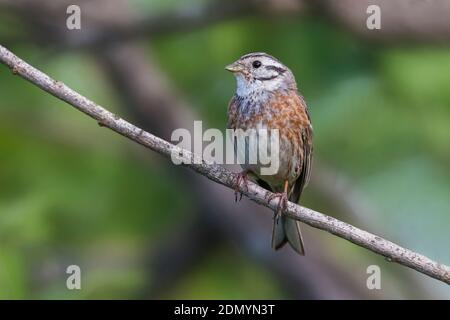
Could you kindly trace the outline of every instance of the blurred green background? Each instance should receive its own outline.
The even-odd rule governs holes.
[[[225,128],[227,104],[235,89],[235,79],[222,68],[241,55],[253,51],[263,51],[274,55],[294,71],[300,90],[308,103],[315,130],[315,160],[339,172],[378,214],[371,218],[385,229],[361,225],[357,226],[387,237],[404,246],[445,264],[450,264],[450,175],[450,47],[415,44],[388,45],[362,39],[317,16],[296,17],[247,17],[211,25],[194,31],[141,40],[140,45],[150,52],[185,100],[195,107],[195,112],[212,127]],[[0,71],[0,299],[47,298],[136,298],[154,277],[142,257],[165,237],[175,222],[187,221],[186,209],[194,206],[189,188],[180,188],[176,177],[179,167],[164,167],[157,156],[142,159],[140,147],[99,126],[89,118],[12,74],[2,65]],[[196,264],[161,298],[258,299],[290,297],[267,269],[225,243]],[[91,54],[78,50],[56,51],[24,40],[8,47],[20,57],[94,101],[128,118],[117,94]],[[401,266],[391,265],[373,254],[332,236],[320,235],[328,254],[340,265],[364,276],[366,265],[358,265],[359,258],[364,257],[395,274],[411,272]],[[396,282],[383,289],[376,297],[397,298],[450,298],[448,286],[413,272],[410,276],[421,285],[424,292],[398,291]],[[28,31],[15,13],[0,9],[0,41]],[[81,265],[83,290],[66,290],[63,265]],[[130,6],[145,15],[178,7],[179,3],[131,1]],[[303,204],[333,216],[334,208],[322,202],[320,192],[306,191]],[[308,234],[323,232],[311,229]]]

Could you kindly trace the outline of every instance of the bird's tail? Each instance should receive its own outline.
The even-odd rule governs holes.
[[[285,245],[288,242],[295,251],[301,255],[305,255],[305,251],[302,237],[300,228],[299,221],[293,219],[288,217],[283,214],[279,214],[274,220],[272,238],[272,246],[276,251]]]
[[[272,239],[272,247],[277,250],[284,246],[288,242],[295,251],[301,255],[305,255],[305,250],[300,228],[300,222],[288,217],[282,213],[275,217],[273,224]],[[292,193],[289,197],[289,201],[296,203],[298,203],[300,198],[303,187],[303,184],[295,184]],[[260,179],[256,179],[257,183],[262,187],[273,192],[272,188],[267,183]]]
[[[286,216],[285,214],[281,213],[276,216],[273,223],[272,242],[272,246],[276,251],[282,247],[288,242],[294,250],[301,255],[305,255],[305,252],[303,240],[300,228],[300,222],[291,218]]]

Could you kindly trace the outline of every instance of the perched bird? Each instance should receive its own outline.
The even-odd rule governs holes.
[[[279,164],[278,171],[272,175],[261,175],[260,168],[262,164],[240,164],[244,170],[239,176],[236,183],[238,187],[248,177],[254,180],[261,186],[275,193],[279,200],[278,210],[275,214],[272,235],[272,246],[276,251],[288,242],[295,251],[304,256],[305,252],[299,222],[284,215],[283,211],[286,207],[288,199],[295,203],[299,201],[302,191],[309,181],[311,169],[313,148],[312,139],[312,127],[308,109],[303,97],[299,94],[294,76],[290,69],[272,56],[262,52],[248,53],[224,68],[235,75],[237,82],[237,90],[230,102],[228,110],[228,128],[246,130],[263,128],[268,130],[279,129]]]

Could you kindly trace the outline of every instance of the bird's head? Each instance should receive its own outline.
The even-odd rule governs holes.
[[[241,96],[267,91],[273,91],[281,89],[297,89],[295,79],[291,71],[277,59],[270,55],[260,52],[250,53],[243,56],[233,63],[225,67],[225,69],[233,73],[237,80],[237,94]]]

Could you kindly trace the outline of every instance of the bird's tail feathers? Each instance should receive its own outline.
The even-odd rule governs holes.
[[[301,255],[305,255],[305,251],[304,247],[303,240],[301,233],[299,221],[293,219],[282,214],[279,214],[274,220],[273,226],[272,241],[272,246],[276,251],[282,247],[288,242],[294,250]]]

